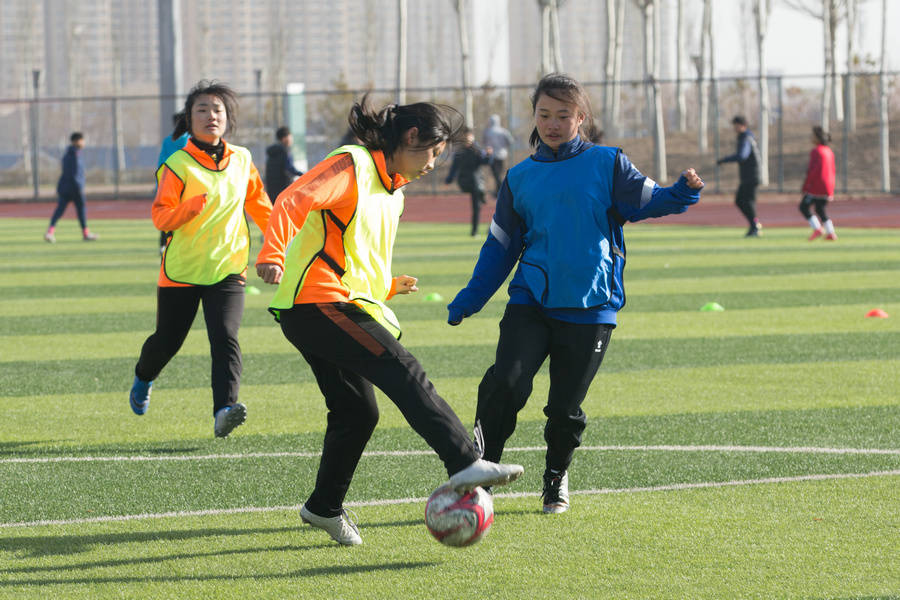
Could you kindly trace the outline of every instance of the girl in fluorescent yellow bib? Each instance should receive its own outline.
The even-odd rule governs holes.
[[[234,129],[237,105],[235,93],[225,85],[201,81],[189,93],[176,133],[190,132],[190,138],[184,148],[173,153],[157,171],[158,189],[152,208],[153,223],[160,230],[168,233],[158,281],[157,328],[142,347],[130,396],[131,409],[142,416],[148,409],[152,382],[181,347],[202,301],[211,351],[214,428],[216,437],[225,437],[246,419],[246,407],[237,400],[243,361],[237,335],[243,311],[247,269],[250,253],[250,237],[245,210],[264,231],[272,208],[248,149],[226,143],[223,137]]]

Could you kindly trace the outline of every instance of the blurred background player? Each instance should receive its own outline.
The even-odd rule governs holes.
[[[546,450],[542,497],[544,513],[561,513],[569,509],[568,470],[587,423],[581,405],[606,352],[618,312],[625,304],[623,273],[625,261],[624,223],[681,212],[698,201],[703,182],[693,169],[687,169],[673,186],[663,188],[639,172],[619,148],[598,146],[588,141],[595,130],[589,98],[579,82],[563,74],[550,74],[539,82],[532,96],[534,128],[529,141],[536,152],[509,170],[502,186],[491,226],[469,283],[448,306],[448,322],[453,326],[482,309],[518,263],[509,287],[509,300],[501,322],[495,362],[485,373],[477,391],[476,430],[481,430],[485,460],[499,461],[506,442],[516,429],[517,415],[531,395],[534,375],[549,356],[550,389],[544,410]]]
[[[183,118],[183,114],[179,112],[173,115],[173,134],[165,137],[162,141],[157,163],[157,171],[174,152],[184,147],[189,139],[189,132],[186,131],[180,135],[177,135],[175,129],[179,121]],[[161,231],[159,242],[161,255],[165,251],[166,241],[169,232]]]
[[[739,184],[736,194],[735,203],[748,222],[749,227],[745,237],[757,237],[761,234],[762,226],[756,214],[756,191],[761,179],[760,156],[756,141],[752,133],[749,129],[747,119],[739,114],[732,119],[733,128],[737,136],[737,147],[735,153],[719,159],[718,164],[729,162],[737,162],[739,167]]]
[[[471,128],[465,127],[462,131],[464,138],[463,143],[454,153],[452,161],[445,183],[450,184],[455,178],[461,191],[470,194],[472,214],[470,235],[476,236],[480,217],[480,210],[485,201],[485,184],[481,166],[492,162],[491,149],[484,150],[475,143],[475,136]]]
[[[156,331],[143,343],[129,398],[131,408],[136,415],[145,415],[149,405],[152,382],[182,346],[202,301],[212,361],[211,378],[215,437],[225,437],[246,419],[246,406],[237,401],[243,362],[237,333],[244,310],[246,274],[250,253],[250,239],[245,210],[263,231],[267,226],[271,205],[247,148],[227,144],[223,137],[234,130],[237,102],[234,92],[224,84],[201,80],[188,94],[181,118],[172,137],[177,140],[186,130],[190,136],[185,146],[171,154],[157,172],[158,186],[152,209],[152,221],[159,230],[170,232],[158,277]]]
[[[401,327],[385,302],[396,294],[417,292],[416,277],[391,275],[393,245],[404,204],[403,186],[433,170],[436,158],[457,135],[458,112],[428,102],[388,106],[377,112],[370,108],[365,97],[351,108],[349,124],[362,144],[341,146],[283,191],[273,212],[257,262],[257,272],[265,282],[280,284],[269,307],[285,335],[310,365],[329,410],[320,463],[314,489],[299,512],[303,521],[321,529],[342,545],[362,544],[358,526],[345,516],[344,500],[359,461],[377,423],[379,411],[373,387],[378,387],[400,410],[406,420],[440,457],[455,490],[507,483],[523,473],[519,465],[500,465],[484,461],[456,414],[435,389],[419,362],[399,341]]]
[[[84,135],[80,132],[73,132],[70,137],[70,143],[62,159],[62,171],[57,185],[58,203],[51,217],[48,229],[43,236],[46,241],[52,243],[56,242],[55,233],[56,224],[63,214],[68,204],[72,202],[75,206],[84,241],[94,241],[98,239],[97,235],[90,232],[86,219],[85,196],[85,167],[81,152],[85,145]]]
[[[807,220],[813,230],[808,241],[812,241],[825,234],[825,240],[833,241],[837,239],[833,223],[826,213],[825,208],[827,202],[833,198],[835,185],[836,171],[834,153],[828,145],[832,136],[819,125],[812,128],[812,142],[814,146],[810,153],[806,178],[802,190],[804,195],[799,205],[799,210]],[[815,207],[816,215],[812,215],[811,206]]]
[[[266,151],[265,180],[266,191],[270,199],[274,203],[280,193],[295,179],[304,174],[295,167],[291,149],[293,145],[293,137],[289,127],[283,126],[276,130],[276,142],[268,147]]]
[[[495,195],[499,193],[505,173],[509,152],[514,143],[514,138],[508,130],[501,126],[499,114],[490,115],[488,127],[484,131],[482,135],[482,143],[484,148],[492,152],[493,159],[490,166],[495,182]]]

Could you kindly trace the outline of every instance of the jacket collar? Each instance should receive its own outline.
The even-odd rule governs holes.
[[[390,194],[409,183],[410,182],[398,173],[392,175],[387,172],[386,161],[383,151],[379,150],[371,150],[370,153],[373,159],[377,171],[383,185]]]
[[[548,145],[541,141],[531,158],[541,162],[551,162],[564,160],[570,158],[579,154],[594,145],[592,143],[582,140],[578,134],[576,137],[569,141],[560,145],[555,153]]]
[[[223,156],[217,165],[208,154],[195,145],[189,137],[187,142],[183,149],[187,152],[203,167],[214,171],[220,171],[226,169],[230,161],[230,157],[233,152],[228,143],[222,140],[224,147]]]

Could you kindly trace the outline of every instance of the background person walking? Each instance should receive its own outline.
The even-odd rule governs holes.
[[[736,194],[735,203],[748,222],[749,227],[745,237],[756,237],[761,234],[762,226],[757,216],[756,209],[756,192],[761,180],[760,155],[756,141],[752,133],[749,129],[747,119],[739,114],[732,119],[732,124],[737,136],[737,145],[735,153],[724,157],[718,160],[718,164],[729,162],[737,162],[739,167],[739,184]]]
[[[808,241],[813,241],[824,234],[826,240],[833,241],[837,239],[833,223],[826,213],[825,209],[827,202],[833,199],[836,175],[836,171],[834,154],[828,144],[831,140],[831,135],[820,126],[815,126],[812,130],[812,140],[814,147],[810,152],[806,178],[802,190],[804,195],[798,207],[801,213],[807,220],[813,230]],[[812,214],[811,207],[815,207],[816,215]]]
[[[488,127],[482,132],[482,144],[484,148],[492,153],[493,159],[490,166],[496,185],[495,190],[495,195],[499,194],[506,171],[506,167],[510,150],[514,143],[514,139],[510,132],[500,124],[500,116],[496,114],[490,116]]]
[[[236,123],[237,101],[234,93],[227,85],[202,80],[188,93],[182,118],[172,136],[175,140],[185,131],[190,131],[190,138],[182,149],[171,154],[157,172],[158,186],[152,209],[153,223],[160,231],[170,231],[158,278],[156,331],[143,343],[129,399],[134,414],[143,415],[148,410],[152,383],[184,343],[201,302],[210,343],[214,425],[214,435],[223,438],[246,419],[246,407],[238,401],[242,357],[237,335],[244,309],[246,274],[250,253],[250,239],[245,210],[264,231],[271,211],[271,205],[247,148],[227,144],[223,136],[233,131]]]
[[[72,202],[75,206],[84,241],[94,241],[98,239],[98,235],[91,233],[87,225],[85,201],[85,167],[81,152],[85,145],[84,135],[80,132],[73,132],[70,137],[70,143],[62,159],[62,171],[57,185],[58,203],[51,217],[48,229],[44,235],[45,242],[56,243],[55,232],[56,224],[63,214],[68,204]]]
[[[470,194],[471,204],[471,228],[470,235],[475,236],[479,225],[481,207],[485,202],[485,187],[484,178],[481,171],[481,166],[492,162],[492,152],[484,150],[475,143],[475,136],[471,128],[465,127],[462,132],[464,139],[460,148],[454,153],[452,162],[445,183],[450,184],[455,178],[461,191]]]

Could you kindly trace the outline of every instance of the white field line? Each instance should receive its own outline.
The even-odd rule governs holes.
[[[784,483],[892,476],[900,476],[900,469],[863,473],[821,474],[716,482],[679,483],[648,487],[616,488],[605,488],[590,490],[571,490],[572,495],[582,495],[626,494],[740,486],[751,485]],[[290,506],[254,507],[245,507],[191,511],[179,511],[130,515],[119,515],[63,520],[44,520],[25,522],[0,523],[0,529],[9,528],[47,526],[65,526],[79,524],[102,523],[169,518],[194,517],[289,511],[298,511],[302,505]],[[345,503],[347,507],[382,506],[426,502],[427,498],[402,498],[352,502]],[[507,498],[537,497],[541,494],[537,492],[496,493],[494,497]]]
[[[684,452],[727,452],[837,454],[886,455],[900,455],[900,449],[835,448],[823,447],[780,447],[758,446],[704,445],[629,445],[611,446],[581,446],[578,451],[643,451]],[[0,459],[0,464],[29,463],[96,462],[149,462],[251,459],[264,458],[319,458],[320,452],[256,452],[240,454],[179,455],[91,456],[67,456]],[[400,450],[396,451],[371,451],[363,453],[363,457],[394,456],[424,456],[433,454],[432,450]],[[506,448],[504,452],[543,452],[546,448],[542,446]]]

